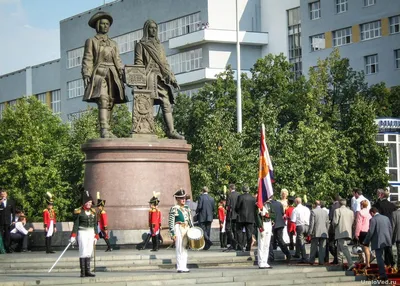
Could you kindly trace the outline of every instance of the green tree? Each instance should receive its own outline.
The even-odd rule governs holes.
[[[399,86],[395,86],[390,89],[390,93],[389,98],[390,107],[392,114],[393,117],[400,118],[400,84]]]
[[[19,100],[15,106],[8,106],[3,113],[3,117],[0,123],[0,184],[10,193],[10,197],[16,200],[17,206],[23,209],[29,217],[36,221],[42,221],[42,211],[45,207],[45,192],[51,192],[55,197],[59,220],[66,219],[69,203],[67,199],[68,184],[62,180],[62,170],[61,166],[62,156],[66,149],[68,138],[68,126],[62,123],[60,118],[52,113],[49,109],[34,97],[27,97]]]

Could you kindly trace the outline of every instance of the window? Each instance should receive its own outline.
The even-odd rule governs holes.
[[[321,18],[321,12],[320,5],[320,1],[315,2],[309,3],[310,19],[313,20]]]
[[[381,21],[379,20],[377,21],[371,22],[363,24],[360,25],[361,37],[361,39],[362,41],[371,39],[376,38],[381,36]]]
[[[378,72],[378,55],[376,54],[373,55],[365,56],[365,72],[367,75],[372,74],[374,74]]]
[[[68,114],[67,117],[69,121],[72,121],[80,118],[89,111],[87,110],[84,110],[80,111]]]
[[[320,35],[311,36],[310,39],[311,47],[311,51],[315,51],[325,49],[325,34],[318,34]]]
[[[201,29],[202,24],[200,18],[200,13],[199,12],[190,15],[166,22],[160,23],[158,26],[158,36],[161,42],[164,42],[171,38],[175,37],[194,32]]]
[[[140,40],[143,36],[143,29],[142,29],[132,32],[113,38],[113,40],[117,42],[120,54],[126,53],[134,50],[135,42]]]
[[[82,79],[74,80],[74,81],[67,82],[67,91],[68,97],[69,99],[81,96],[83,96],[84,92],[84,85]]]
[[[61,92],[60,90],[56,90],[51,92],[51,108],[53,112],[53,114],[57,114],[61,112]]]
[[[4,118],[3,117],[3,113],[5,109],[6,105],[5,107],[5,103],[0,103],[0,119]]]
[[[400,49],[398,49],[394,51],[395,55],[395,65],[396,69],[400,69]]]
[[[400,15],[396,15],[398,16],[391,17],[389,18],[390,28],[390,34],[400,33]]]
[[[347,11],[348,9],[348,1],[346,0],[336,0],[336,13],[342,13]]]
[[[352,42],[352,31],[350,27],[344,29],[333,31],[333,46],[335,47],[344,45],[349,44]]]
[[[175,74],[187,72],[198,69],[203,67],[202,60],[202,48],[172,55],[167,57],[167,59],[173,73]]]
[[[10,102],[9,100],[9,105],[11,108],[15,108],[17,104],[17,100],[11,100]]]
[[[42,102],[43,104],[47,105],[46,97],[46,93],[41,93],[37,95],[37,97],[38,101]]]
[[[68,51],[67,54],[67,69],[79,66],[81,65],[83,56],[84,48],[82,47],[80,48]]]
[[[371,6],[376,4],[376,0],[366,0],[362,1],[364,2],[364,7]]]
[[[301,25],[300,8],[295,8],[287,11],[288,19],[288,35],[289,51],[288,49],[289,57],[289,61],[292,65],[292,70],[295,74],[295,78],[301,77],[302,73],[302,59],[301,36]]]
[[[192,97],[193,95],[198,93],[200,89],[199,88],[196,88],[188,90],[180,91],[180,93],[184,94],[189,97]]]

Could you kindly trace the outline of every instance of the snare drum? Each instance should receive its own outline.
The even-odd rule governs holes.
[[[204,248],[205,244],[204,235],[203,230],[199,227],[191,227],[187,232],[189,248],[193,250],[201,250]]]

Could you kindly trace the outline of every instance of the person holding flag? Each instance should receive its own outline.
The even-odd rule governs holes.
[[[273,177],[273,169],[265,140],[265,126],[262,124],[260,140],[260,150],[259,173],[258,185],[257,206],[255,215],[256,223],[258,230],[258,264],[260,269],[267,269],[272,268],[268,263],[269,250],[272,233],[272,228],[275,218],[275,214],[271,205],[270,199],[273,195],[273,189],[272,185]]]

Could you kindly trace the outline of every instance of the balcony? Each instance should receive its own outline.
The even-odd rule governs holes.
[[[191,33],[169,39],[169,49],[179,49],[197,45],[209,42],[223,43],[232,44],[236,43],[236,30],[226,30],[208,29],[204,29]],[[260,32],[255,32],[239,31],[239,38],[241,45],[255,45],[260,46],[268,44],[268,33]]]
[[[199,69],[184,73],[176,74],[175,76],[177,80],[178,83],[182,86],[203,82],[216,79],[216,75],[225,71],[225,69],[221,68],[201,68],[203,69]],[[249,70],[242,70],[241,73],[246,73],[251,78],[251,74]],[[236,80],[236,69],[235,71],[234,77]]]

